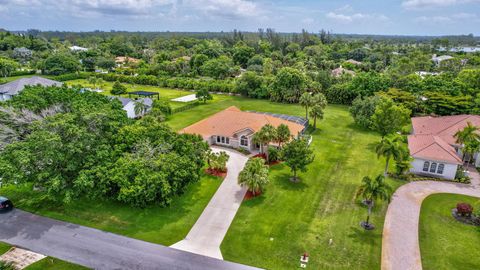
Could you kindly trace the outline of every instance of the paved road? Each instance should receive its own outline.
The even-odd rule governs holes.
[[[0,241],[31,250],[36,252],[95,269],[136,269],[201,270],[251,270],[256,268],[228,262],[178,250],[167,247],[117,235],[90,228],[63,222],[35,215],[17,209],[5,214],[0,214]]]
[[[237,182],[238,175],[245,165],[249,158],[237,152],[228,149],[211,147],[215,152],[224,151],[228,153],[230,157],[227,163],[227,175],[223,182],[208,204],[199,218],[188,234],[185,239],[171,246],[171,247],[219,259],[224,259],[219,248],[242,202],[246,192],[246,188],[240,186]]]
[[[426,181],[409,183],[399,188],[395,193],[387,211],[383,232],[382,249],[382,270],[422,270],[421,256],[419,245],[419,235],[418,228],[421,205],[423,200],[431,194],[442,193],[452,193],[480,197],[480,175],[474,168],[470,169],[472,180],[470,185],[445,182]]]

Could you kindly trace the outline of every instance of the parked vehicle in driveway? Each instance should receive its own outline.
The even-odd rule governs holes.
[[[6,212],[12,210],[13,208],[14,207],[12,202],[7,198],[0,196],[0,212]]]

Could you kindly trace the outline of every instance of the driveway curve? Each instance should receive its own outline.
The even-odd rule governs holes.
[[[238,176],[243,169],[248,159],[248,157],[236,151],[224,148],[212,147],[213,152],[218,152],[222,151],[227,152],[230,158],[227,163],[227,175],[205,209],[184,240],[178,242],[171,246],[173,248],[215,258],[220,259],[224,259],[219,248],[242,202],[247,190],[245,187],[241,187],[237,182]]]
[[[421,270],[422,266],[419,242],[419,234],[418,230],[420,211],[423,200],[431,194],[442,193],[449,193],[480,197],[480,174],[473,168],[469,168],[471,179],[471,184],[463,184],[448,182],[431,181],[413,182],[405,185],[401,187],[394,193],[393,198],[388,208],[386,215],[383,232],[382,249],[382,270]]]

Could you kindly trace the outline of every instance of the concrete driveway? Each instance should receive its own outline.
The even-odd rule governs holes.
[[[201,215],[188,234],[185,239],[171,246],[174,248],[199,254],[219,259],[224,259],[219,248],[243,200],[247,189],[241,186],[237,183],[238,175],[243,169],[249,157],[243,155],[238,152],[228,149],[212,147],[214,152],[225,151],[230,157],[227,166],[228,171],[225,179]]]
[[[17,209],[8,213],[0,214],[0,241],[36,252],[95,269],[129,269],[202,270],[251,270],[256,268],[224,261],[138,240],[90,228],[51,219],[31,214]]]
[[[422,270],[422,265],[419,244],[419,234],[418,229],[420,212],[422,203],[425,198],[432,194],[441,193],[452,193],[480,197],[480,175],[474,168],[470,168],[471,185],[448,182],[430,181],[412,182],[401,187],[394,193],[392,201],[389,206],[387,212],[383,231],[382,248],[382,260],[381,264],[383,270]]]

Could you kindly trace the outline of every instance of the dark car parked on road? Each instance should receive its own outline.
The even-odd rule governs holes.
[[[9,199],[0,196],[0,212],[6,212],[13,209],[13,204]]]

